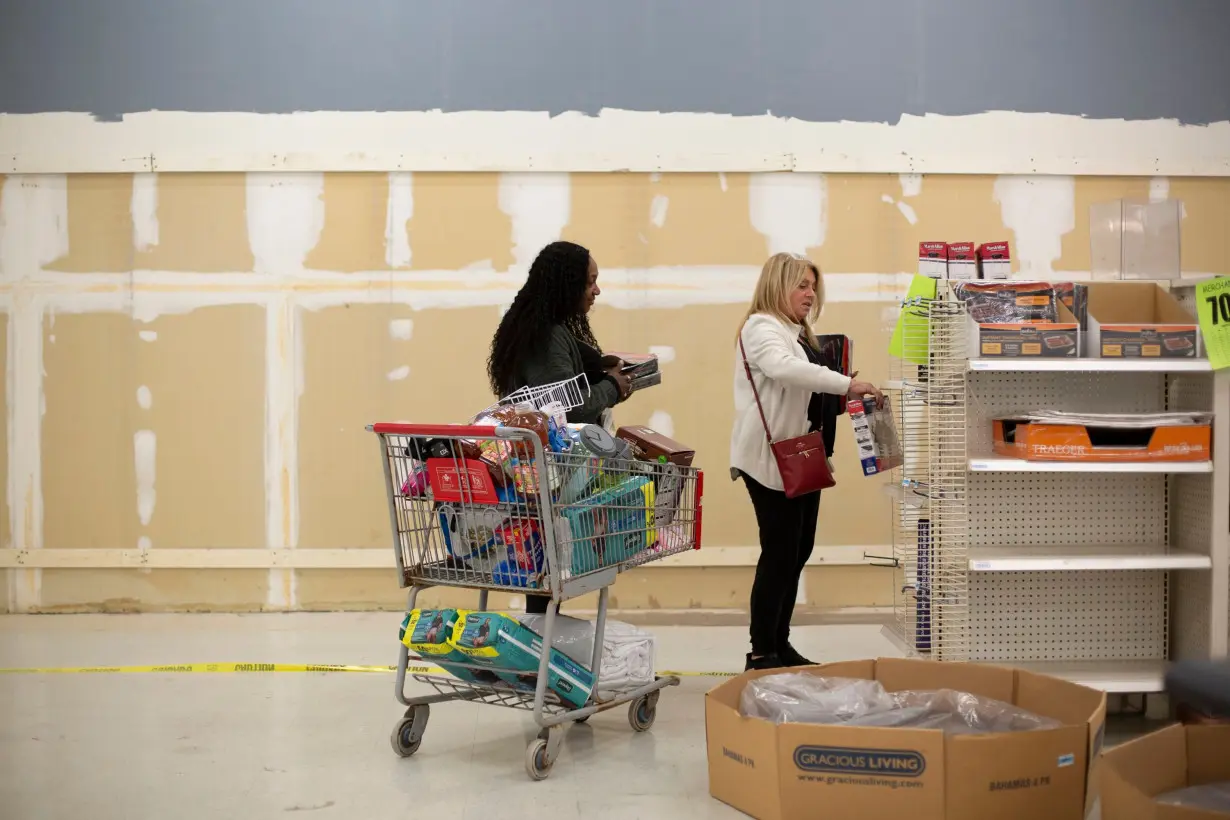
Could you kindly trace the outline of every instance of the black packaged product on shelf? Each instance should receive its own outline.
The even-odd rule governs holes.
[[[1046,322],[1058,322],[1059,316],[1056,306],[1057,299],[1055,287],[1046,282],[997,282],[975,281],[953,284],[954,295],[965,303],[969,315],[979,324],[1008,324]]]

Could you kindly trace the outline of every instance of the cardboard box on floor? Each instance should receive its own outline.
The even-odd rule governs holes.
[[[1170,293],[1152,282],[1094,282],[1088,284],[1087,355],[1093,357],[1120,358],[1195,358],[1204,356],[1203,345],[1196,319],[1181,306]]]
[[[1227,817],[1222,813],[1160,804],[1155,800],[1157,796],[1185,788],[1230,780],[1230,726],[1186,726],[1176,725],[1123,744],[1106,752],[1101,767],[1102,820],[1201,820]]]
[[[888,691],[952,689],[1008,702],[1065,724],[1055,729],[992,735],[946,735],[938,730],[774,723],[740,715],[740,696],[750,680],[782,671],[749,672],[714,688],[706,696],[706,725],[710,792],[713,797],[760,820],[799,820],[821,817],[866,820],[894,817],[927,820],[1083,820],[1097,795],[1097,762],[1103,741],[1106,704],[1104,693],[1042,675],[994,666],[894,659],[829,664],[797,670],[822,676],[878,680]]]

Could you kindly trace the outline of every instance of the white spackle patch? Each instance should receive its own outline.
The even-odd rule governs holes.
[[[1168,177],[1155,177],[1150,180],[1149,189],[1149,201],[1155,203],[1163,201],[1169,198],[1170,183]]]
[[[895,204],[895,201],[891,195],[885,194],[881,194],[881,201],[887,204]]]
[[[307,256],[319,241],[325,219],[325,204],[323,198],[324,174],[318,173],[276,174],[248,173],[246,188],[246,211],[249,239],[257,273],[279,275],[302,270]]]
[[[728,183],[727,176],[725,172],[719,172],[718,175],[720,188],[722,192],[727,192],[728,188]]]
[[[157,340],[158,336],[157,331],[147,330],[139,331],[139,337],[142,341],[149,342],[153,342]]]
[[[903,201],[900,201],[896,203],[897,208],[911,225],[917,224],[918,220],[915,210],[907,203]]]
[[[49,342],[54,344],[56,340],[56,338],[55,334],[51,334],[47,337]]]
[[[406,379],[410,373],[410,365],[403,365],[392,370],[387,373],[387,379],[390,381],[400,381]]]
[[[902,197],[907,198],[917,196],[921,193],[923,178],[923,174],[907,173],[899,175],[899,180],[902,191]]]
[[[651,429],[668,437],[673,437],[674,433],[673,419],[670,414],[665,411],[659,410],[655,410],[650,417],[648,425]]]
[[[141,536],[138,540],[138,549],[142,552],[148,552],[152,547],[152,540],[147,536]]]
[[[151,409],[152,405],[152,394],[148,386],[142,385],[137,389],[137,400],[138,404],[142,409],[147,410]]]
[[[405,268],[410,266],[412,254],[408,230],[408,223],[414,213],[413,179],[411,172],[393,172],[388,174],[389,192],[386,211],[385,255],[387,264],[393,268]]]
[[[133,226],[133,241],[136,251],[146,251],[159,244],[158,200],[157,173],[138,173],[133,175],[133,184],[130,208]]]
[[[827,182],[824,175],[812,173],[770,173],[750,175],[749,184],[749,208],[753,227],[766,237],[770,255],[781,252],[806,253],[808,248],[822,246],[826,238],[827,200]]]
[[[139,518],[143,526],[148,526],[154,512],[156,500],[155,480],[156,468],[156,434],[150,430],[138,430],[134,435],[135,466],[137,485],[137,503]]]
[[[389,321],[389,329],[390,337],[395,340],[406,341],[411,340],[413,329],[413,321],[410,319],[397,319]]]
[[[498,199],[500,209],[509,216],[512,224],[513,255],[516,267],[527,269],[544,246],[559,239],[571,216],[571,176],[566,173],[506,173],[500,175]]]
[[[795,601],[796,605],[804,605],[807,603],[806,570],[800,574]]]
[[[660,183],[662,176],[661,172],[656,171],[651,173],[649,179],[651,183]]]
[[[654,196],[650,208],[650,220],[653,225],[658,228],[662,228],[666,220],[669,204],[669,197],[659,194]]]
[[[1000,176],[994,186],[994,198],[1001,206],[1003,225],[1015,233],[1015,242],[1011,252],[1019,261],[1019,273],[1023,276],[1045,278],[1053,273],[1053,263],[1062,255],[1062,236],[1075,229],[1075,178],[1071,176]]]
[[[526,604],[525,596],[517,595],[513,595],[509,597],[509,609],[512,611],[523,611]]]
[[[657,357],[660,365],[664,365],[674,361],[676,357],[676,352],[674,347],[670,346],[649,346],[649,353]]]

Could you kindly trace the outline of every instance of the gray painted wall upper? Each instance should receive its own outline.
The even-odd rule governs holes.
[[[971,114],[991,110],[1075,114],[1098,118],[1173,118],[1201,124],[1230,118],[1230,0],[602,0],[0,0],[0,112],[86,111],[105,118],[149,110],[285,112],[302,111],[531,110],[596,112],[603,107],[656,111],[786,115],[813,121],[897,121],[903,113]]]

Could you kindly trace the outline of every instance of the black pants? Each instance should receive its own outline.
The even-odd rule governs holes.
[[[761,551],[756,570],[750,601],[752,654],[756,656],[769,655],[785,649],[789,640],[790,625],[801,575],[814,546],[820,500],[819,492],[793,499],[787,498],[784,492],[766,488],[744,473],[743,479],[752,501],[758,523]]]
[[[526,595],[526,610],[527,614],[546,614],[548,606],[551,601],[550,596],[534,595]]]

